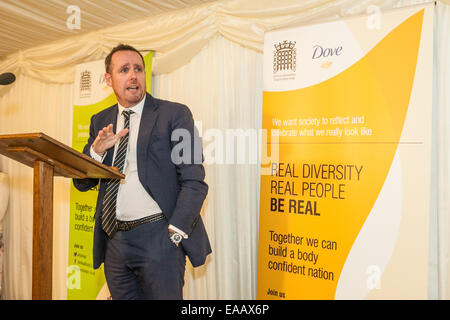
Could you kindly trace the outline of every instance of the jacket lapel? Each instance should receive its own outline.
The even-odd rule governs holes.
[[[104,127],[112,123],[113,125],[113,132],[116,132],[117,124],[118,106],[117,104],[112,107],[112,111],[107,113],[104,119]],[[112,165],[113,156],[115,147],[111,147],[107,152],[104,163],[110,166]]]
[[[147,153],[151,134],[158,116],[158,108],[152,96],[146,93],[146,98],[144,106],[142,113],[141,118],[138,136],[137,147],[137,163],[139,175],[144,174],[142,177],[146,177],[144,173]]]

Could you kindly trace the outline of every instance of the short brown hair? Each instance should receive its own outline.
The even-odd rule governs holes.
[[[133,51],[138,53],[142,60],[145,69],[145,63],[144,59],[142,55],[138,50],[131,46],[126,44],[119,44],[111,50],[111,51],[107,56],[105,59],[105,69],[107,73],[110,73],[110,65],[112,56],[115,52],[120,51]]]

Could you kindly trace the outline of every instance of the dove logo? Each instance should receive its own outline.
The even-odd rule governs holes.
[[[335,48],[325,48],[320,45],[315,45],[314,47],[313,45],[313,50],[312,59],[318,59],[324,57],[324,58],[328,58],[334,56],[340,56],[342,52],[343,48],[342,46],[339,46]]]

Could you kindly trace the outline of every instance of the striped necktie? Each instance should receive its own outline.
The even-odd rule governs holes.
[[[120,185],[120,179],[108,179],[105,195],[103,199],[103,204],[102,227],[104,231],[105,231],[109,238],[113,237],[117,230],[116,211],[116,206],[118,190]],[[129,131],[126,135],[121,138],[119,144],[115,157],[114,161],[113,166],[117,167],[120,172],[123,172],[124,165],[127,151],[129,136]],[[125,110],[121,113],[124,117],[124,128],[130,128],[130,115],[135,112],[129,110]]]

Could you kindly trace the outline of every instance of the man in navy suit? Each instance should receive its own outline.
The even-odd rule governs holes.
[[[211,249],[208,237],[199,212],[209,189],[204,180],[205,175],[202,159],[201,142],[190,111],[185,105],[157,99],[146,93],[144,58],[135,48],[124,44],[116,46],[105,59],[106,82],[113,90],[119,103],[92,116],[88,143],[82,152],[107,165],[115,165],[122,156],[121,150],[126,150],[123,171],[126,177],[117,184],[116,192],[108,191],[109,179],[73,179],[74,185],[79,191],[87,191],[100,183],[95,216],[94,243],[94,268],[98,268],[104,261],[106,280],[113,299],[182,299],[182,289],[184,284],[185,260],[186,254],[194,267],[202,265]],[[113,226],[105,226],[105,219],[110,219]],[[125,140],[125,148],[120,145]]]

